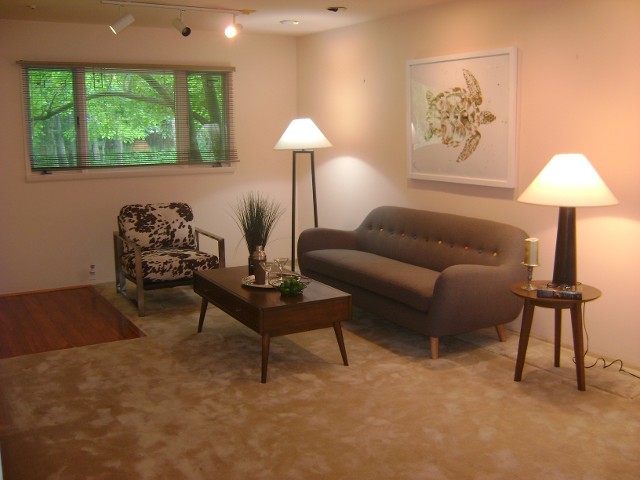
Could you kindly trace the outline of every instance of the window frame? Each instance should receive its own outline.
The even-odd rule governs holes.
[[[233,103],[233,74],[236,68],[229,66],[207,66],[142,64],[30,61],[17,61],[20,66],[22,82],[23,120],[25,147],[25,163],[27,179],[32,181],[47,180],[59,180],[77,178],[110,178],[128,176],[148,176],[211,173],[224,173],[236,170],[234,166],[238,159],[235,138]],[[221,74],[224,87],[222,92],[224,105],[224,146],[229,155],[222,161],[195,162],[189,159],[188,145],[189,141],[188,123],[176,127],[176,162],[162,165],[158,164],[129,165],[123,164],[88,167],[84,165],[48,169],[33,167],[30,104],[30,97],[28,85],[28,71],[33,68],[46,69],[68,69],[72,71],[74,82],[73,92],[76,121],[76,154],[78,159],[89,158],[88,125],[86,110],[87,99],[84,85],[85,75],[92,71],[103,69],[114,71],[133,72],[137,70],[146,71],[171,72],[175,79],[175,119],[180,109],[189,109],[189,96],[186,79],[189,74]],[[186,120],[189,116],[182,113],[182,119]]]

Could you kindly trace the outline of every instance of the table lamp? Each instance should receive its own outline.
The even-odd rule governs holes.
[[[300,118],[292,121],[274,147],[275,150],[293,150],[292,185],[292,238],[291,269],[295,272],[295,256],[296,234],[295,224],[296,214],[296,158],[297,154],[304,153],[310,154],[313,204],[314,218],[314,226],[318,228],[317,202],[315,180],[314,149],[319,148],[331,147],[332,145],[310,118]]]
[[[552,287],[567,289],[574,288],[577,284],[576,235],[576,207],[603,206],[618,204],[617,200],[587,159],[583,154],[559,154],[554,156],[518,199],[519,202],[541,205],[559,206],[558,225]]]

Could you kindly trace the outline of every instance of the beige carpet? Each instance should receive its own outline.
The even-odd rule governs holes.
[[[344,328],[350,367],[343,367],[333,331],[328,329],[272,339],[268,384],[260,384],[260,337],[211,306],[202,334],[196,334],[200,300],[186,288],[152,292],[147,302],[149,316],[139,319],[132,304],[114,294],[112,285],[98,288],[148,335],[143,338],[0,360],[0,442],[5,480],[30,479],[402,479],[637,479],[640,472],[640,399],[632,396],[639,380],[610,369],[597,374],[611,375],[614,393],[592,384],[595,374],[587,370],[587,392],[577,391],[574,376],[559,374],[550,357],[546,368],[527,363],[522,383],[513,382],[514,361],[507,352],[490,351],[500,346],[492,331],[442,340],[441,360],[431,361],[425,338],[360,312]]]

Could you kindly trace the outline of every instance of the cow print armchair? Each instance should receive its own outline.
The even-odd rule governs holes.
[[[137,303],[139,316],[145,316],[144,291],[147,290],[193,284],[193,271],[225,267],[224,238],[195,227],[193,211],[187,203],[176,203],[136,204],[123,206],[117,219],[118,231],[113,232],[116,277],[116,290],[126,296],[126,279],[135,282],[137,289]],[[201,235],[208,237],[217,243],[218,250],[217,255],[204,252],[200,250]]]

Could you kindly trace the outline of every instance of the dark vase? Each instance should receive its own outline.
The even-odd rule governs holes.
[[[255,283],[261,285],[265,285],[265,271],[263,268],[263,263],[261,262],[266,262],[267,258],[263,248],[261,245],[256,247],[256,249],[253,254],[251,262]]]

